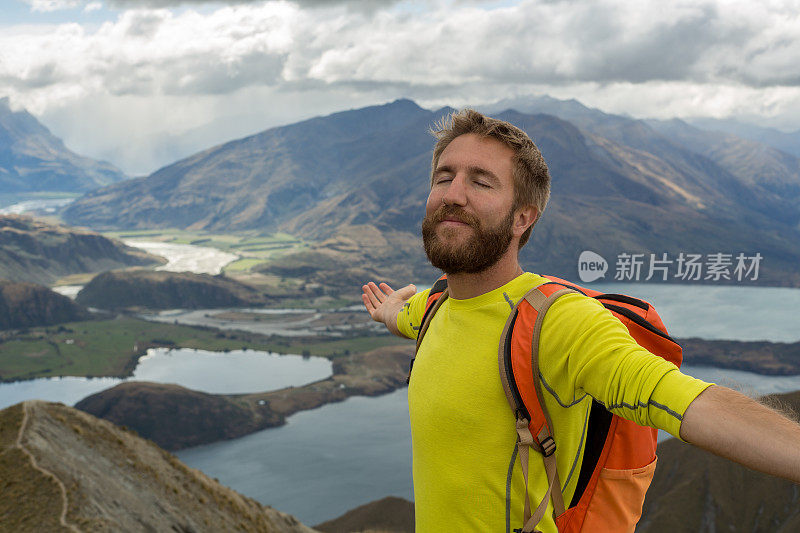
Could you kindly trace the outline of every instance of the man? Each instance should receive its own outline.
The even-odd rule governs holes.
[[[523,524],[524,483],[517,454],[515,424],[498,376],[497,349],[502,329],[512,306],[531,288],[546,281],[538,275],[522,271],[517,256],[545,208],[549,194],[549,173],[539,151],[525,133],[511,125],[468,110],[453,115],[439,127],[432,165],[431,187],[422,228],[425,251],[432,264],[447,273],[450,296],[436,313],[418,353],[408,391],[412,434],[413,469],[417,532],[519,530]],[[800,426],[739,393],[691,378],[635,343],[623,325],[593,299],[573,293],[559,298],[547,313],[541,332],[540,371],[558,448],[556,456],[564,501],[569,502],[576,488],[591,398],[603,403],[612,412],[637,423],[663,429],[687,441],[752,468],[800,482]],[[415,339],[424,311],[428,290],[417,294],[413,284],[394,291],[386,284],[369,283],[363,287],[362,300],[371,317],[398,335]],[[540,455],[530,457],[530,491],[534,505],[543,498],[548,486]],[[551,508],[537,527],[544,533],[557,531]]]

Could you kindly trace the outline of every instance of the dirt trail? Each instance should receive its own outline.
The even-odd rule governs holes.
[[[33,467],[44,475],[53,479],[59,487],[61,493],[63,506],[61,514],[59,518],[60,525],[74,532],[80,533],[81,530],[66,521],[66,516],[68,508],[68,502],[66,488],[62,481],[55,475],[51,472],[39,466],[33,454],[23,446],[22,441],[25,429],[29,418],[28,405],[29,402],[23,402],[23,417],[15,445],[18,448],[30,459]]]

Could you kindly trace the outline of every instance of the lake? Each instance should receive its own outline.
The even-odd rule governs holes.
[[[48,378],[0,384],[0,409],[27,399],[40,399],[73,405],[85,397],[129,380],[173,383],[195,390],[211,393],[250,393],[301,385],[326,378],[332,374],[332,366],[329,360],[319,357],[303,357],[299,355],[281,355],[273,353],[249,350],[235,350],[228,352],[213,352],[201,350],[156,348],[148,350],[146,355],[141,357],[132,377],[127,379],[70,377]]]

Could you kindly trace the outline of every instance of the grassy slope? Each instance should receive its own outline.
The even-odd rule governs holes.
[[[404,341],[391,336],[364,336],[347,339],[311,339],[271,337],[250,333],[218,330],[147,321],[131,318],[121,318],[109,320],[78,322],[43,328],[34,328],[13,338],[0,339],[0,380],[7,381],[55,376],[127,376],[132,372],[138,359],[148,348],[158,346],[178,347],[220,351],[246,348],[278,352],[331,357],[370,350],[378,347],[400,344]]]

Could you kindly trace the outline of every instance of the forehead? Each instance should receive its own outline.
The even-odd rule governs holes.
[[[446,166],[454,168],[463,168],[472,167],[483,168],[490,171],[499,177],[512,177],[514,151],[503,143],[493,138],[479,136],[475,134],[465,134],[457,137],[447,145],[441,154],[437,163],[437,169]]]

